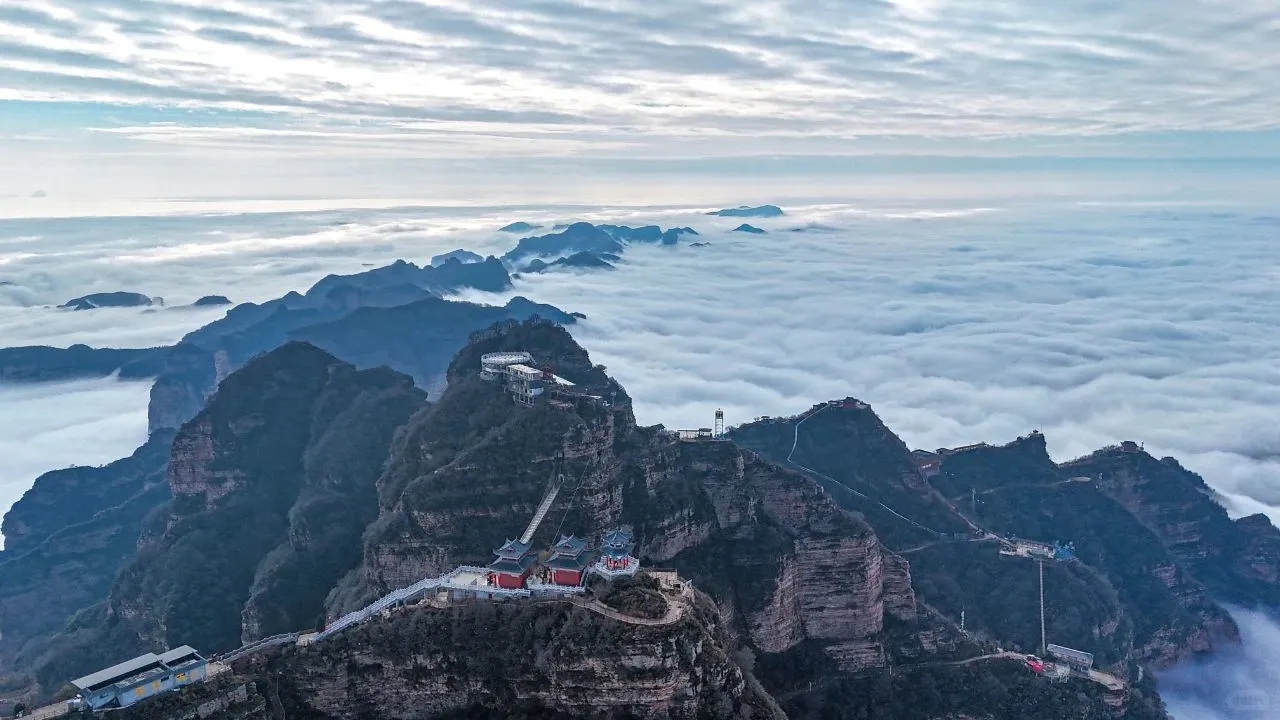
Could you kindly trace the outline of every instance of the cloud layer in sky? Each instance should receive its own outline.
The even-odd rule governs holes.
[[[181,177],[176,189],[226,173],[227,192],[282,157],[368,163],[381,159],[607,158],[814,155],[876,152],[1006,154],[1030,151],[1053,154],[1244,155],[1278,147],[1280,17],[1270,0],[1141,0],[1134,2],[991,3],[978,0],[692,0],[676,3],[605,0],[263,0],[0,0],[0,149],[46,160],[0,186],[0,193],[28,199],[37,189],[64,196],[87,174],[125,188],[158,175]],[[328,180],[353,194],[362,182],[336,170]],[[1214,138],[1239,133],[1246,138],[1216,148]]]
[[[341,146],[358,139],[363,154],[383,140],[420,136],[457,148],[560,154],[583,147],[615,149],[655,136],[690,140],[850,138],[861,135],[978,136],[1012,134],[1084,135],[1129,130],[1250,130],[1275,127],[1277,100],[1270,83],[1280,66],[1273,49],[1280,41],[1275,5],[1264,1],[1179,0],[1124,3],[1083,0],[1035,5],[948,0],[862,0],[836,3],[795,0],[694,0],[678,3],[533,0],[516,4],[487,0],[278,0],[263,2],[181,0],[5,0],[0,5],[0,78],[5,98],[218,109],[227,121],[182,127],[136,123],[112,131],[161,141],[178,134],[212,141],[229,134],[244,143],[271,142],[280,136]],[[285,123],[235,123],[237,113],[282,113]]]

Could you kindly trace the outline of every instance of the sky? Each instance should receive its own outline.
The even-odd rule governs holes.
[[[1145,0],[1122,3],[1082,0],[1042,3],[978,0],[686,0],[674,4],[621,0],[221,0],[0,0],[0,153],[13,171],[0,176],[0,214],[16,216],[177,211],[278,202],[336,204],[410,199],[435,202],[672,202],[688,195],[666,182],[636,189],[627,178],[638,171],[682,177],[692,170],[717,170],[724,177],[792,175],[815,159],[854,173],[867,156],[1227,158],[1276,161],[1280,156],[1280,52],[1280,15],[1273,0]]]

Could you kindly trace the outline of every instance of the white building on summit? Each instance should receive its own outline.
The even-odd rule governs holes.
[[[503,378],[507,389],[517,403],[530,406],[549,389],[570,389],[576,386],[572,382],[555,374],[548,368],[538,369],[530,365],[534,360],[528,352],[502,352],[485,354],[481,358],[481,378],[488,380]]]

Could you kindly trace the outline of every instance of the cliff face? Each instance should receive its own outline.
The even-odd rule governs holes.
[[[327,718],[518,717],[677,718],[784,718],[779,708],[735,658],[733,642],[707,601],[695,599],[692,607],[674,624],[650,627],[625,624],[565,603],[471,604],[442,610],[423,607],[405,609],[313,646],[288,648],[275,657],[237,665],[238,676],[219,681],[222,688],[271,688],[266,705],[291,717]],[[128,714],[141,720],[175,719],[213,693],[205,692],[184,700],[176,696],[164,713]]]
[[[207,398],[217,386],[217,374],[214,353],[189,343],[181,343],[173,348],[165,358],[164,366],[152,387],[148,407],[148,431],[153,433],[162,430],[175,430],[201,410]]]
[[[851,670],[884,664],[883,634],[887,617],[910,623],[921,622],[912,593],[908,562],[885,549],[867,524],[839,508],[818,484],[799,474],[786,471],[731,443],[685,443],[659,428],[637,428],[625,395],[558,326],[522,325],[471,343],[451,366],[448,392],[408,423],[379,482],[382,515],[367,534],[363,567],[330,597],[331,616],[388,591],[460,564],[487,564],[501,541],[519,535],[553,478],[563,477],[562,489],[532,541],[537,547],[551,544],[558,533],[592,537],[619,524],[633,525],[644,562],[673,567],[709,593],[756,650],[775,654],[812,640],[842,667]],[[514,404],[499,385],[478,378],[479,356],[488,351],[523,349],[592,394],[613,400],[612,404],[584,402],[558,408],[544,403],[527,409]]]
[[[1280,531],[1262,514],[1233,521],[1213,498],[1211,490],[1200,476],[1185,469],[1172,458],[1156,459],[1142,451],[1126,452],[1118,448],[1109,448],[1063,466],[1064,471],[1090,477],[1102,492],[1132,513],[1144,527],[1157,536],[1173,558],[1218,598],[1235,604],[1280,606]]]
[[[776,460],[813,471],[843,506],[862,515],[885,543],[907,555],[916,592],[931,606],[957,622],[963,611],[971,628],[1029,651],[1039,647],[1038,590],[1034,561],[999,556],[995,535],[1011,535],[1048,542],[1073,542],[1081,562],[1051,564],[1046,579],[1049,638],[1070,638],[1071,645],[1095,653],[1102,665],[1132,658],[1163,666],[1237,638],[1236,628],[1224,610],[1212,601],[1186,557],[1166,550],[1159,537],[1131,511],[1138,507],[1114,500],[1105,488],[1076,479],[1080,470],[1058,468],[1048,456],[1043,436],[1035,433],[1002,447],[979,446],[943,455],[941,474],[927,479],[916,471],[907,448],[864,404],[848,400],[814,408],[799,417],[762,421],[733,430],[735,440]],[[1265,576],[1271,545],[1264,530],[1252,553],[1233,551],[1232,556]],[[1204,549],[1198,536],[1184,538],[1198,553]],[[1176,523],[1166,524],[1171,537]]]
[[[292,702],[323,717],[346,717],[355,706],[371,716],[394,718],[430,716],[479,707],[495,710],[532,706],[580,717],[782,717],[769,698],[756,690],[731,655],[713,609],[691,614],[672,626],[655,627],[629,626],[565,604],[510,606],[479,606],[442,611],[418,611],[357,631],[335,648],[304,649],[281,660],[290,678],[284,692]],[[467,651],[460,653],[455,641],[466,637]]]
[[[1077,472],[1065,472],[1049,460],[1043,435],[1034,434],[1001,447],[982,447],[945,456],[935,484],[961,504],[966,493],[977,500],[975,519],[993,531],[1048,542],[1073,542],[1080,561],[1095,575],[1112,587],[1121,614],[1133,627],[1132,648],[1116,647],[1112,650],[1162,667],[1221,644],[1238,641],[1238,631],[1227,613],[1212,601],[1205,588],[1133,514]]]
[[[96,637],[90,633],[76,649],[63,653],[63,663],[70,654],[91,670],[101,653],[120,654],[122,647],[105,647],[100,637],[133,638],[133,647],[150,649],[190,644],[208,654],[235,647],[247,639],[312,626],[321,615],[324,596],[340,576],[359,560],[359,536],[376,514],[376,481],[395,430],[425,399],[408,378],[385,369],[360,371],[307,344],[288,344],[230,375],[205,410],[180,430],[172,444],[168,480],[173,499],[145,528],[136,556],[116,581]]]

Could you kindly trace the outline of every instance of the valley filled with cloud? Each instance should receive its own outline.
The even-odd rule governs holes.
[[[433,255],[459,247],[499,255],[517,240],[495,229],[517,219],[550,226],[575,220],[693,227],[701,234],[672,247],[632,245],[614,270],[523,274],[504,295],[469,292],[460,298],[496,304],[515,294],[588,315],[572,332],[631,392],[640,423],[685,427],[709,426],[713,409],[723,407],[731,425],[762,415],[790,415],[822,400],[850,395],[866,400],[913,447],[933,448],[982,441],[1004,443],[1035,428],[1045,432],[1054,459],[1065,460],[1129,438],[1202,474],[1234,515],[1263,511],[1280,520],[1280,450],[1273,413],[1280,400],[1280,349],[1273,339],[1280,322],[1280,269],[1273,252],[1278,217],[1263,205],[1159,196],[1120,202],[1084,194],[1039,201],[1006,197],[788,204],[784,218],[751,219],[765,234],[731,232],[742,219],[709,217],[706,207],[546,207],[402,208],[259,214],[0,221],[0,320],[3,345],[84,343],[119,347],[164,344],[224,313],[224,308],[182,308],[203,294],[222,294],[238,301],[261,301],[307,287],[328,273],[350,273],[403,258],[423,265]],[[103,380],[68,385],[0,385],[0,499],[7,507],[41,471],[74,463],[95,464],[128,454],[145,435],[146,385]],[[165,298],[165,307],[74,312],[51,307],[79,294],[126,289]],[[1178,691],[1199,698],[1196,684],[1180,682]]]

